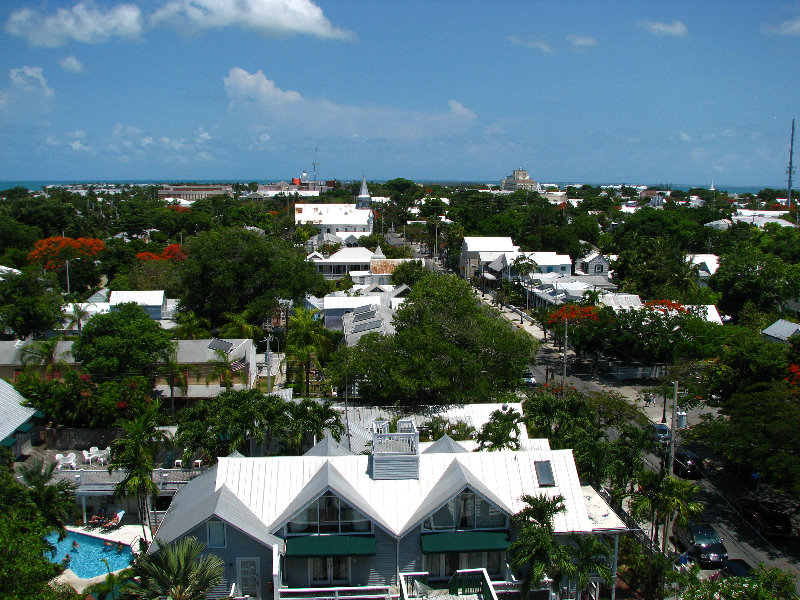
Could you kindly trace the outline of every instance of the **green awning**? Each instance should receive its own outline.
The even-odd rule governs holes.
[[[33,427],[34,426],[30,423],[27,422],[22,424],[16,428],[16,432],[24,433],[30,431]]]
[[[509,545],[508,532],[462,531],[447,532],[427,534],[421,536],[422,550],[424,554],[431,554],[501,550],[507,550]]]
[[[11,437],[7,437],[0,441],[0,445],[10,448],[15,446],[15,445],[17,441],[13,436]]]
[[[32,417],[39,418],[45,418],[45,413],[40,410],[36,410],[36,411],[32,416]]]
[[[321,557],[344,556],[371,556],[376,554],[375,538],[371,535],[310,535],[306,536],[291,537],[286,540],[286,557]]]

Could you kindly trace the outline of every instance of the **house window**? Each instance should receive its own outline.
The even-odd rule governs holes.
[[[507,527],[507,521],[504,513],[469,490],[465,490],[447,503],[429,517],[423,523],[423,529],[429,531],[464,530],[481,529],[502,529]]]
[[[554,487],[555,485],[554,475],[550,461],[536,461],[534,464],[537,477],[540,487]]]
[[[331,492],[327,492],[309,505],[287,524],[287,534],[292,535],[303,535],[353,533],[367,533],[371,531],[371,522],[361,513]]]
[[[601,264],[597,264],[599,265],[595,265],[595,273],[601,273],[601,275],[604,271],[604,266]]]
[[[470,569],[485,568],[490,578],[500,578],[502,574],[502,568],[505,553],[501,551],[486,551],[484,552],[452,553],[423,555],[424,559],[423,571],[428,571],[430,579],[448,579],[458,570],[463,569]]]
[[[562,272],[566,272],[566,266],[561,266],[561,270]]]
[[[208,548],[222,548],[226,547],[226,530],[225,523],[221,521],[207,521],[207,530]]]
[[[311,585],[324,585],[347,584],[350,579],[350,561],[349,557],[314,557],[309,559],[309,577]]]

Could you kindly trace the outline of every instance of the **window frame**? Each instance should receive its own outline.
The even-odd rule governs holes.
[[[208,520],[206,523],[206,536],[208,548],[227,548],[227,529],[225,521],[219,520]],[[212,544],[212,526],[216,526],[218,525],[222,527],[222,544],[218,545]]]

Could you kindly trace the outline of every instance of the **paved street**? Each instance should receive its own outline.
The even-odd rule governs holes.
[[[767,565],[781,568],[798,576],[797,588],[800,592],[800,543],[796,535],[786,540],[771,540],[758,535],[754,529],[741,520],[729,499],[740,497],[747,483],[738,479],[725,470],[705,469],[703,478],[697,482],[701,489],[701,500],[705,506],[704,520],[715,527],[723,540],[731,559],[743,559],[754,567],[762,562]],[[671,405],[669,397],[665,408],[662,396],[648,406],[644,400],[648,385],[621,383],[595,372],[576,373],[569,363],[569,358],[574,355],[568,351],[568,369],[565,384],[582,391],[614,390],[641,408],[652,422],[660,424],[665,413],[668,424],[671,419]],[[563,368],[563,355],[558,348],[550,344],[549,340],[541,346],[537,356],[537,364],[530,366],[538,383],[549,380],[557,385],[561,383]],[[501,313],[513,323],[523,328],[541,342],[544,336],[542,330],[535,324],[525,319],[521,326],[519,313],[502,306]],[[701,413],[714,411],[706,407],[690,410],[688,416],[689,425],[698,421]],[[646,463],[653,469],[660,469],[660,457],[650,454],[645,457]],[[481,298],[486,304],[491,304],[492,298],[487,294]],[[713,574],[717,570],[708,570],[706,576]],[[481,297],[480,290],[475,290],[476,296]]]

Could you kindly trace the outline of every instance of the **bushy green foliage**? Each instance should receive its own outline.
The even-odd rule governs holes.
[[[527,332],[518,330],[493,309],[478,304],[471,292],[470,285],[457,277],[430,273],[419,280],[412,289],[408,298],[394,317],[395,336],[365,335],[353,348],[341,348],[332,359],[330,370],[334,384],[340,386],[357,381],[361,396],[376,404],[414,405],[488,401],[519,386],[519,375],[532,358],[536,343]]]

